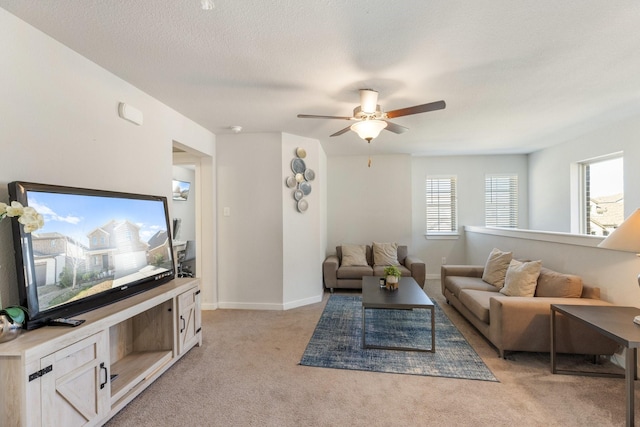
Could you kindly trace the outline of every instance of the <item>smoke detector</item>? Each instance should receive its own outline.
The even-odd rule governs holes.
[[[238,133],[242,131],[242,126],[236,125],[232,126],[230,128],[234,133]]]

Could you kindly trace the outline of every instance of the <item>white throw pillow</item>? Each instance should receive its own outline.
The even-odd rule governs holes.
[[[342,253],[342,266],[367,266],[368,264],[366,258],[366,245],[342,245],[341,249]]]
[[[540,260],[527,262],[521,262],[516,260],[512,260],[506,274],[504,287],[499,291],[508,296],[514,296],[533,297],[535,294],[536,287],[542,264]]]
[[[373,242],[373,258],[375,266],[384,266],[393,265],[397,266],[400,265],[398,261],[397,254],[398,243],[379,243]]]
[[[486,262],[482,276],[482,280],[500,289],[504,286],[506,273],[512,259],[512,252],[504,252],[496,248],[494,248],[491,252]]]

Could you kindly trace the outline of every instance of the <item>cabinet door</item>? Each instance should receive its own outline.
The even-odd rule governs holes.
[[[103,331],[75,343],[41,359],[41,369],[44,373],[41,378],[42,420],[42,426],[89,426],[97,424],[109,412],[110,396],[108,349],[107,334]]]
[[[181,354],[200,342],[201,335],[200,291],[197,287],[182,294],[178,298],[178,327],[179,333],[178,354]]]

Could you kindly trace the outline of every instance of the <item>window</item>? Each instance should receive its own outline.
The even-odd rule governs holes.
[[[457,208],[456,185],[456,176],[428,176],[426,179],[426,235],[436,235],[457,234]]]
[[[615,155],[584,162],[580,164],[581,170],[582,191],[581,204],[582,208],[581,232],[589,235],[606,236],[623,222],[624,216],[623,156]]]
[[[510,175],[485,175],[485,226],[516,228],[518,227],[518,176],[514,174]]]

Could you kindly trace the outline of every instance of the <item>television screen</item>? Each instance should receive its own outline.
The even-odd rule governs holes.
[[[190,182],[188,182],[177,180],[172,180],[172,189],[173,197],[172,195],[173,200],[186,201],[188,197],[190,186]]]
[[[174,277],[174,263],[166,197],[142,195],[20,182],[9,183],[10,198],[33,208],[45,218],[44,227],[32,233],[25,233],[18,221],[12,221],[21,304],[29,309],[28,330],[58,318],[67,318],[139,293],[166,282]]]

